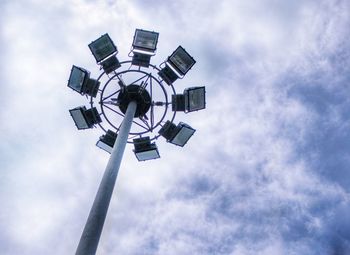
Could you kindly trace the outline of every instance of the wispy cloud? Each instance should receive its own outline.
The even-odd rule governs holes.
[[[98,254],[331,254],[347,254],[350,250],[349,222],[346,213],[349,208],[349,175],[347,168],[349,159],[348,108],[349,61],[348,30],[350,19],[348,1],[262,1],[258,3],[251,1],[171,1],[72,1],[51,2],[17,0],[2,3],[1,53],[2,111],[0,115],[2,137],[0,146],[2,166],[0,192],[1,209],[0,214],[0,244],[3,254],[69,254],[74,252],[108,157],[104,152],[93,147],[101,131],[76,132],[67,109],[87,102],[67,89],[66,83],[71,65],[76,64],[86,67],[96,76],[99,71],[87,47],[88,43],[107,31],[118,45],[121,57],[127,57],[134,28],[153,29],[161,34],[155,63],[160,63],[181,43],[198,61],[185,79],[176,83],[177,92],[188,86],[205,85],[207,89],[207,110],[177,117],[198,130],[183,150],[158,140],[162,159],[141,164],[134,159],[131,150],[127,149],[99,247]]]

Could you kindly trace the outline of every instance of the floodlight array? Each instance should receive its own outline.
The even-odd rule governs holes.
[[[119,129],[110,122],[103,111],[102,105],[110,109],[111,105],[115,105],[121,113],[112,110],[123,117],[130,102],[137,101],[137,107],[134,118],[140,118],[146,126],[147,132],[129,133],[129,142],[133,143],[135,156],[140,161],[160,158],[158,148],[154,141],[161,136],[169,143],[182,147],[188,142],[196,130],[184,122],[179,122],[177,125],[173,123],[176,112],[182,111],[186,113],[204,109],[206,105],[205,94],[205,86],[186,88],[182,94],[176,94],[173,84],[176,80],[184,77],[197,61],[180,45],[174,51],[159,68],[150,64],[151,57],[156,53],[159,33],[152,31],[136,29],[134,35],[130,53],[131,61],[119,62],[116,56],[118,51],[113,41],[107,33],[92,41],[88,46],[98,65],[105,71],[97,80],[90,78],[90,72],[73,64],[67,86],[82,95],[87,95],[91,97],[91,108],[87,109],[84,105],[68,110],[78,130],[91,128],[98,124],[105,132],[97,141],[96,146],[111,154],[117,138]],[[172,108],[173,114],[172,119],[164,122],[165,113],[155,126],[153,112],[155,107],[163,106],[167,108],[169,104]],[[152,82],[153,78],[160,86],[165,95],[165,101],[153,101]],[[125,83],[122,76],[129,72],[141,73],[143,78],[138,79],[130,83]],[[112,95],[103,97],[104,90],[111,80],[117,80],[116,90]],[[101,92],[101,98],[100,102],[102,113],[97,112],[97,107],[93,107],[93,99]],[[108,74],[113,73],[104,87],[100,90],[100,79],[104,73]],[[131,66],[127,70],[115,71],[125,63],[129,63],[133,66],[139,66],[138,70],[130,70]],[[103,129],[101,114],[116,131]],[[170,86],[173,92],[169,103],[163,82]],[[148,68],[152,67],[159,74],[156,79],[151,72],[141,71],[141,67]],[[152,139],[144,134],[154,130],[159,124],[160,130]],[[150,109],[151,115],[150,119],[145,115]],[[135,123],[142,127],[144,125]],[[108,102],[109,106],[105,106]]]

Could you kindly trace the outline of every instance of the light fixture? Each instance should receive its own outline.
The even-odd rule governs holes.
[[[158,72],[158,75],[169,85],[171,84],[179,78],[183,78],[185,74],[189,71],[196,62],[192,56],[188,54],[186,50],[181,46],[177,46],[179,47],[170,55],[165,63],[165,67]]]
[[[92,42],[88,45],[92,53],[95,58],[97,63],[101,62],[104,59],[115,53],[117,53],[117,48],[107,33],[106,33],[99,38]]]
[[[164,137],[167,141],[167,142],[183,147],[188,141],[189,140],[196,130],[191,127],[185,123],[181,122],[176,126],[175,124],[168,120],[159,131],[159,134]]]
[[[157,147],[155,143],[151,143],[150,138],[151,137],[141,137],[139,138],[133,139],[134,147],[134,151],[135,155],[139,161],[151,160],[152,159],[160,158],[160,156]]]
[[[205,109],[206,104],[205,95],[205,87],[203,86],[201,87],[191,87],[184,90],[183,94],[180,94],[172,95],[172,110],[175,111],[179,111],[190,112]]]
[[[132,64],[135,65],[146,67],[148,67],[150,63],[151,55],[152,57],[155,53],[156,50],[159,34],[160,33],[140,29],[136,29],[135,32],[133,41],[132,46],[132,51],[133,55],[132,60]]]
[[[134,50],[140,50],[149,52],[154,53],[156,49],[157,44],[159,35],[159,33],[155,32],[148,31],[140,29],[136,29],[135,32],[132,47],[133,45]]]
[[[92,128],[94,125],[99,123],[102,121],[99,114],[98,113],[97,109],[94,107],[90,109],[86,109],[86,107],[85,106],[81,106],[70,110],[69,111],[75,123],[75,124],[79,130],[84,129]]]
[[[88,45],[92,53],[96,60],[96,62],[100,64],[105,72],[108,74],[112,72],[118,68],[122,66],[116,56],[117,52],[118,54],[117,48],[107,33],[106,33],[96,40],[92,42]]]
[[[104,150],[109,153],[111,153],[117,137],[117,134],[114,132],[110,130],[107,130],[106,134],[101,136],[99,140],[96,144],[96,146]]]
[[[93,97],[96,97],[100,84],[100,82],[94,79],[90,79],[90,73],[86,70],[80,67],[73,65],[71,71],[70,76],[68,82],[68,87],[83,95],[89,95]]]
[[[190,56],[187,52],[182,46],[178,46],[178,47],[171,55],[168,60],[168,62],[172,64],[172,65],[181,75],[185,75],[192,67],[196,62],[193,57]]]

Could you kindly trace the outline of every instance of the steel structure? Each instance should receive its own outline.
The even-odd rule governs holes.
[[[88,45],[102,72],[97,79],[90,78],[90,72],[83,68],[73,65],[68,82],[68,87],[82,95],[90,97],[88,110],[85,106],[75,107],[69,111],[78,129],[84,129],[100,127],[104,134],[100,138],[96,145],[111,154],[105,171],[90,212],[76,252],[77,255],[92,255],[96,252],[123,155],[127,143],[134,144],[134,153],[139,161],[159,158],[160,154],[155,142],[161,135],[168,142],[180,146],[184,146],[196,130],[181,121],[177,126],[174,122],[177,112],[181,111],[186,113],[200,110],[205,108],[205,87],[191,87],[184,90],[183,94],[177,94],[173,84],[178,78],[182,79],[196,62],[181,45],[165,61],[158,66],[151,64],[151,57],[155,55],[159,33],[140,29],[136,29],[129,57],[132,59],[120,62],[117,57],[118,50],[109,35],[105,34]]]

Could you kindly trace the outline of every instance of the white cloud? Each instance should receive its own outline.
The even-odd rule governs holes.
[[[2,164],[0,200],[3,206],[0,215],[0,242],[5,254],[68,254],[74,251],[108,157],[104,152],[93,147],[101,132],[97,130],[77,133],[68,113],[68,108],[88,102],[65,87],[71,64],[83,65],[97,75],[98,70],[86,44],[107,31],[116,40],[122,59],[127,56],[134,28],[153,29],[161,33],[155,62],[160,63],[180,43],[197,59],[196,65],[183,80],[175,82],[177,91],[182,91],[186,86],[203,85],[207,86],[207,110],[189,115],[179,114],[178,119],[187,122],[198,131],[183,150],[158,141],[162,159],[141,164],[136,161],[128,145],[98,251],[106,254],[329,254],[336,245],[347,252],[349,239],[345,215],[349,200],[346,188],[327,175],[322,175],[310,162],[310,158],[319,158],[319,152],[311,149],[303,150],[320,123],[325,127],[319,108],[310,107],[311,98],[301,100],[298,89],[318,85],[334,96],[335,90],[346,91],[346,79],[344,72],[349,50],[346,44],[349,22],[348,3],[344,1],[305,1],[281,2],[269,0],[259,2],[223,1],[175,1],[171,2],[86,1],[78,0],[47,3],[40,0],[34,1],[8,1],[3,6],[1,40],[5,50],[1,63],[2,68],[3,98],[0,104],[5,111],[0,112],[2,139]],[[329,111],[329,127],[342,126],[342,137],[346,136],[343,110],[349,101],[345,101],[340,105],[333,105]]]

